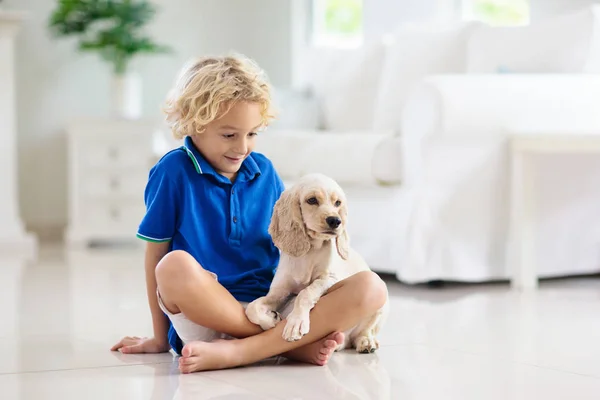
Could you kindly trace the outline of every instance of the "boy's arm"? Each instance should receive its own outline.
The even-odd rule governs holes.
[[[146,289],[148,296],[148,302],[152,316],[152,327],[154,331],[154,337],[158,342],[168,344],[169,322],[169,318],[163,313],[158,304],[158,297],[156,294],[156,274],[155,276],[156,267],[161,259],[169,252],[169,242],[156,243],[152,242],[148,242],[146,246],[146,256],[144,262],[146,273]]]
[[[154,337],[159,343],[168,345],[168,336],[169,322],[168,318],[159,307],[157,293],[157,285],[155,273],[156,266],[164,256],[168,253],[170,242],[165,242],[157,243],[148,241],[145,254],[145,269],[147,293],[148,300],[152,317]]]
[[[145,268],[147,295],[152,317],[154,336],[150,338],[125,337],[111,348],[112,352],[119,350],[124,353],[159,353],[169,351],[168,334],[169,323],[167,318],[159,307],[156,290],[157,286],[155,275],[155,269],[160,260],[167,254],[169,247],[169,242],[156,243],[148,241],[145,254]]]

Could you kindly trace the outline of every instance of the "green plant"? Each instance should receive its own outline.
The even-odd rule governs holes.
[[[473,6],[473,12],[477,17],[478,20],[493,25],[507,26],[516,25],[522,25],[529,22],[529,2],[526,0],[475,0]]]
[[[112,64],[114,73],[120,75],[126,74],[130,61],[137,55],[143,53],[162,53],[170,51],[169,47],[157,44],[149,37],[144,34],[143,29],[146,24],[152,20],[156,11],[155,7],[146,0],[58,0],[58,5],[51,15],[49,22],[49,28],[56,37],[77,36],[79,40],[78,48],[82,51],[96,51],[106,60]]]
[[[327,0],[325,6],[325,18],[326,28],[328,32],[334,32],[341,35],[355,35],[360,32],[362,25],[362,1],[358,0]]]

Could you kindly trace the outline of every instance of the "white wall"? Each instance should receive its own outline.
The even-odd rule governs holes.
[[[67,210],[66,152],[63,126],[69,119],[83,114],[100,116],[108,114],[110,73],[109,67],[94,54],[77,54],[73,40],[54,40],[48,35],[47,20],[57,0],[3,0],[4,8],[28,11],[30,17],[19,36],[17,53],[18,73],[17,83],[18,99],[18,146],[20,197],[21,214],[29,226],[58,226],[66,224]],[[154,0],[161,9],[149,31],[157,40],[175,47],[175,54],[147,57],[137,61],[135,65],[144,78],[144,96],[143,111],[145,116],[161,118],[159,107],[180,66],[188,57],[210,53],[221,53],[233,49],[255,58],[268,73],[274,85],[285,86],[291,84],[295,62],[293,49],[301,49],[308,32],[293,25],[293,21],[306,19],[306,12],[311,0]],[[365,32],[367,40],[394,29],[404,23],[446,18],[460,0],[365,0]],[[531,0],[533,20],[582,7],[598,1],[588,0]]]
[[[407,23],[413,23],[437,21],[449,20],[458,16],[459,4],[459,0],[366,0],[363,2],[364,12],[364,31],[366,40],[376,39],[382,35],[390,32]]]
[[[67,219],[67,172],[64,128],[68,119],[82,115],[107,116],[109,109],[110,68],[97,55],[76,53],[74,40],[53,40],[46,29],[48,18],[57,1],[43,0],[4,0],[5,8],[29,11],[29,18],[19,35],[17,45],[18,158],[21,214],[26,224],[38,228],[63,226]],[[175,47],[175,54],[147,57],[134,63],[144,79],[143,114],[147,117],[161,118],[159,108],[180,67],[187,58],[199,55],[221,53],[234,50],[255,58],[266,71],[275,85],[288,85],[291,80],[291,34],[290,30],[291,8],[290,0],[155,0],[160,10],[150,29],[151,35],[157,40]]]
[[[376,38],[405,23],[421,22],[434,20],[439,21],[447,21],[461,18],[461,4],[463,0],[364,0],[365,34],[367,39]],[[580,9],[593,4],[600,4],[600,0],[530,0],[531,22],[549,17]]]
[[[598,0],[530,0],[531,22],[547,18],[553,16],[580,9],[595,3],[600,3]]]

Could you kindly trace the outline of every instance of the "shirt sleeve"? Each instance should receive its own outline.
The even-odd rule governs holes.
[[[146,208],[146,213],[141,222],[138,229],[137,237],[143,240],[153,242],[167,242],[172,239],[176,231],[177,223],[179,196],[176,186],[172,179],[168,175],[166,169],[160,165],[156,165],[150,172],[144,195]]]

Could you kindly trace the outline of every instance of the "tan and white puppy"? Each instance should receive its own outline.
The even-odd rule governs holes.
[[[266,330],[275,326],[282,319],[276,310],[293,294],[297,294],[293,309],[287,318],[287,322],[283,332],[283,339],[290,341],[298,340],[310,330],[309,312],[326,291],[337,282],[361,271],[369,270],[368,266],[361,256],[350,247],[348,234],[346,230],[347,216],[346,198],[342,189],[333,179],[321,174],[310,174],[304,176],[292,187],[284,191],[275,205],[269,231],[275,244],[281,251],[280,262],[268,294],[250,303],[245,311],[249,320]],[[346,340],[338,349],[353,347],[360,353],[374,352],[380,346],[376,338],[389,309],[388,301],[378,312],[362,321],[346,333]]]

